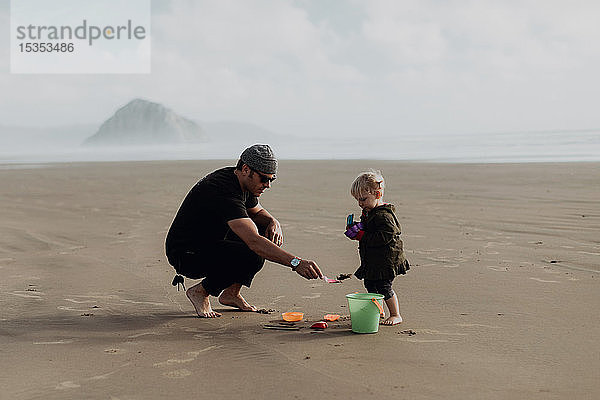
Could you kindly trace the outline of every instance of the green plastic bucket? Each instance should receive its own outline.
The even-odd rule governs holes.
[[[380,316],[383,316],[383,295],[372,293],[355,293],[346,295],[348,302],[352,327],[352,331],[356,333],[374,333],[378,332]]]

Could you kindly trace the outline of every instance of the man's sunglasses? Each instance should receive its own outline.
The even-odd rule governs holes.
[[[270,177],[267,176],[260,172],[256,170],[251,168],[252,171],[258,174],[260,179],[261,183],[265,183],[272,182],[276,180],[276,176]]]

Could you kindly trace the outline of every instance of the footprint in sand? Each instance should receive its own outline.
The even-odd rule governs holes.
[[[54,388],[57,390],[61,390],[77,388],[81,387],[80,385],[72,381],[65,381],[60,383]]]
[[[193,338],[197,340],[209,340],[213,338],[214,336],[215,335],[204,333],[193,334]]]
[[[109,301],[113,301],[117,305],[124,305],[121,303],[141,305],[161,306],[165,306],[165,303],[160,302],[144,301],[139,301],[121,298],[120,296],[116,295],[80,295],[74,294],[70,297],[63,300],[78,304],[89,303],[96,303],[102,300]]]
[[[12,279],[33,280],[41,280],[41,278],[36,276],[29,276],[21,274],[13,274],[15,275],[10,275],[9,278]]]
[[[466,336],[469,334],[456,332],[455,333],[449,332],[442,332],[437,330],[427,329],[420,329],[416,332],[421,333],[435,335],[440,335],[459,336]]]
[[[578,251],[578,253],[584,254],[597,256],[600,255],[600,253],[593,252],[583,251]]]
[[[459,264],[445,264],[443,265],[442,266],[442,267],[447,268],[455,268],[459,267]]]
[[[184,378],[192,375],[192,372],[186,369],[178,369],[180,370],[176,370],[163,373],[163,376],[165,376],[169,378],[174,379]]]
[[[420,254],[429,253],[433,253],[438,252],[442,250],[441,248],[434,248],[432,249],[426,249],[418,250],[414,250],[415,253]]]
[[[219,345],[213,345],[200,350],[187,352],[188,358],[178,359],[169,359],[162,362],[154,363],[153,366],[159,368],[171,365],[187,363],[195,361],[199,355],[205,352],[223,347]]]
[[[550,280],[544,280],[539,278],[531,277],[529,278],[531,279],[539,282],[546,283],[559,283],[558,281]]]
[[[307,299],[315,299],[321,297],[321,293],[313,293],[312,295],[306,296],[302,296],[302,298]]]
[[[26,298],[30,298],[38,300],[43,300],[41,296],[41,295],[45,294],[44,293],[37,291],[34,292],[30,291],[16,291],[9,293],[9,294],[20,297]]]
[[[119,372],[121,368],[130,365],[130,363],[125,363],[127,364],[122,365],[122,367],[110,372],[100,375],[93,376],[87,379],[87,380],[92,381],[103,380],[107,379],[111,376]]]
[[[111,376],[120,372],[124,368],[130,365],[132,363],[127,362],[116,369],[103,374],[99,375],[92,376],[88,378],[82,378],[82,382],[96,381],[108,379]],[[82,386],[72,381],[63,381],[55,388],[59,390],[63,389],[78,388]]]
[[[137,301],[125,299],[123,299],[119,300],[125,303],[136,304],[143,304],[155,306],[165,306],[165,304],[163,303],[155,302],[141,301]]]
[[[161,335],[161,333],[157,332],[145,332],[143,333],[137,334],[128,336],[129,339],[133,339],[138,338],[143,336],[154,335]]]
[[[271,304],[277,303],[280,300],[286,297],[285,295],[280,295],[278,296],[277,296],[272,300]]]
[[[32,344],[37,345],[50,345],[65,344],[69,344],[74,342],[74,340],[72,339],[63,339],[63,340],[47,342],[35,342]]]
[[[427,257],[428,260],[431,261],[438,263],[440,262],[442,263],[446,263],[450,261],[449,259],[442,257]]]
[[[77,309],[72,307],[62,306],[58,306],[57,309],[65,311],[72,311],[80,313],[81,312],[86,312],[90,310],[86,309]]]
[[[121,353],[124,351],[120,349],[115,349],[111,348],[109,349],[105,349],[104,352],[107,353],[112,354]]]
[[[562,272],[560,271],[556,271],[548,269],[544,269],[543,272],[550,274],[561,274]]]
[[[498,242],[490,241],[483,247],[485,248],[503,246],[510,246],[514,244],[510,242]]]
[[[153,364],[154,367],[160,368],[166,366],[180,364],[193,362],[196,358],[197,357],[190,357],[192,358],[180,359],[170,359],[166,361]]]
[[[73,303],[80,304],[89,303],[93,303],[96,301],[92,300],[77,300],[69,298],[65,298],[62,300],[67,301]]]
[[[201,333],[193,334],[193,338],[202,340],[203,339],[208,339],[212,338],[216,334],[222,333],[226,332],[229,328],[230,323],[227,324],[221,328],[215,330],[207,331],[197,331]]]
[[[450,341],[443,339],[433,339],[429,340],[425,339],[418,339],[408,338],[404,341],[415,343],[446,343]]]
[[[506,267],[491,266],[487,266],[487,268],[498,272],[507,272],[509,269]]]

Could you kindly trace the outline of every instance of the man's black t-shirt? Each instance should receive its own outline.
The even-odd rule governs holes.
[[[168,257],[180,252],[187,250],[191,251],[210,248],[211,244],[224,238],[229,228],[227,222],[231,220],[249,217],[246,209],[258,206],[258,198],[242,190],[237,177],[234,173],[235,167],[227,167],[215,171],[201,179],[189,192],[180,207],[167,234],[166,243],[166,253]]]

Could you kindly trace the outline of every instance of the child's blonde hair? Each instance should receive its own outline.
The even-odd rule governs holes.
[[[358,175],[352,184],[350,192],[353,197],[357,198],[362,197],[366,194],[375,194],[378,192],[382,193],[385,186],[385,182],[383,177],[380,171],[373,170],[369,170]]]

